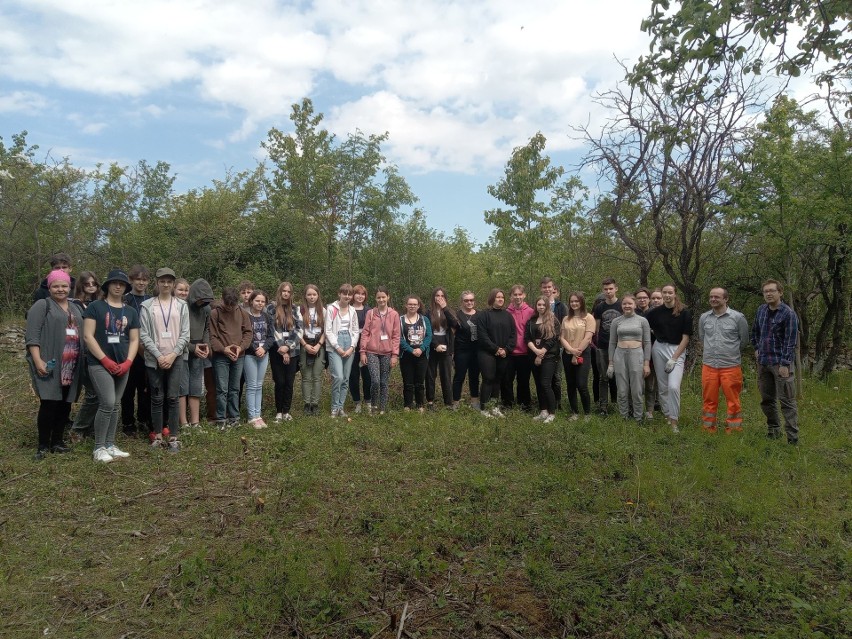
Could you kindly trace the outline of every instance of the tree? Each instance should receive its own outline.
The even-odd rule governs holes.
[[[714,80],[722,90],[710,96],[685,100],[656,85],[649,85],[643,92],[627,84],[599,96],[598,101],[611,112],[611,117],[599,135],[580,127],[589,149],[581,164],[597,169],[602,191],[607,199],[602,204],[616,233],[634,254],[642,274],[650,270],[655,255],[647,245],[647,233],[653,232],[653,246],[665,271],[681,292],[686,304],[694,308],[703,297],[705,285],[698,280],[706,261],[705,233],[711,232],[723,222],[728,195],[723,187],[728,167],[746,138],[754,111],[761,102],[759,87],[740,72],[738,63],[732,62],[725,65]],[[687,85],[701,75],[694,68],[677,72],[678,84]],[[712,260],[726,260],[726,247],[722,246]]]
[[[484,211],[485,222],[496,227],[492,237],[492,242],[506,264],[511,266],[511,274],[528,284],[535,283],[543,274],[566,267],[571,249],[572,224],[581,211],[586,194],[583,185],[576,176],[562,180],[565,170],[560,166],[552,166],[550,158],[544,154],[546,139],[539,131],[530,140],[527,145],[515,148],[506,166],[503,178],[495,184],[488,187],[489,194],[508,206]],[[542,196],[550,196],[546,201]]]
[[[707,89],[720,90],[714,83],[714,73],[730,63],[750,58],[750,62],[743,67],[745,72],[760,73],[766,65],[781,76],[796,77],[826,62],[829,66],[816,75],[817,82],[830,87],[850,80],[849,62],[852,57],[852,40],[849,36],[849,24],[852,19],[852,4],[847,0],[683,0],[674,4],[668,0],[651,0],[651,14],[642,22],[642,30],[653,36],[649,54],[640,58],[633,70],[632,81],[642,87],[660,82],[670,90],[685,96],[703,94]],[[706,76],[682,83],[682,71],[693,67]]]

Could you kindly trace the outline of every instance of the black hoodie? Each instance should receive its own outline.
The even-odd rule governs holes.
[[[190,329],[190,341],[188,346],[189,354],[194,357],[196,344],[201,343],[209,344],[209,326],[210,304],[213,299],[213,289],[205,279],[197,279],[191,284],[187,302],[189,311]],[[208,302],[201,307],[197,303],[200,299]]]

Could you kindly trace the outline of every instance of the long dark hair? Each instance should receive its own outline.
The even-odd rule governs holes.
[[[288,331],[292,330],[294,326],[293,309],[294,288],[290,282],[285,281],[280,283],[276,291],[275,298],[276,307],[275,316],[275,324],[286,329]],[[290,292],[290,298],[286,303],[283,299],[282,294],[285,288],[289,288]]]
[[[76,281],[75,288],[73,292],[73,297],[78,300],[87,304],[90,302],[101,299],[101,293],[100,282],[94,272],[90,271],[81,272]],[[85,288],[85,284],[90,280],[94,282],[98,290],[93,295],[87,295]]]
[[[438,293],[443,293],[446,302],[447,297],[446,290],[442,287],[436,287],[432,292],[430,304],[430,321],[434,330],[435,329],[448,328],[448,325],[445,314],[435,300]]]

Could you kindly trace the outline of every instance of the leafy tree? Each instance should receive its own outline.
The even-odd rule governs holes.
[[[714,81],[714,72],[733,62],[751,58],[744,68],[745,72],[759,73],[767,66],[778,74],[792,78],[815,69],[821,62],[829,65],[817,74],[817,81],[830,87],[850,80],[849,61],[852,57],[852,40],[849,36],[849,25],[852,18],[852,4],[847,0],[682,0],[678,3],[667,0],[651,0],[651,14],[642,22],[642,29],[652,36],[650,52],[639,60],[632,73],[632,80],[639,86],[653,85],[660,81],[670,90],[686,96],[700,94],[709,89],[720,90]],[[681,72],[694,66],[704,76],[683,84]]]
[[[491,242],[507,267],[505,276],[515,277],[530,286],[544,274],[567,268],[572,246],[572,227],[581,212],[586,193],[581,181],[575,175],[563,181],[564,169],[560,166],[552,166],[550,158],[544,154],[546,139],[539,131],[530,140],[527,145],[515,148],[506,166],[503,178],[488,188],[488,194],[508,206],[484,211],[485,222],[496,227]]]

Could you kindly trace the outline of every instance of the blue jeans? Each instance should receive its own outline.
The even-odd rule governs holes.
[[[213,366],[216,382],[216,404],[217,420],[223,420],[227,418],[239,418],[239,399],[240,381],[243,370],[245,357],[241,357],[233,362],[225,355],[218,353],[213,354]]]
[[[343,408],[348,390],[348,385],[354,358],[354,353],[348,357],[343,358],[334,349],[328,349],[329,363],[329,368],[332,376],[331,407],[332,410],[339,410]],[[351,336],[348,331],[342,331],[337,334],[338,345],[343,351],[351,347]]]
[[[254,419],[261,416],[262,397],[262,391],[263,383],[269,359],[269,353],[265,353],[263,357],[258,357],[251,355],[244,356],[244,372],[246,383],[246,392],[248,415],[248,419]]]

